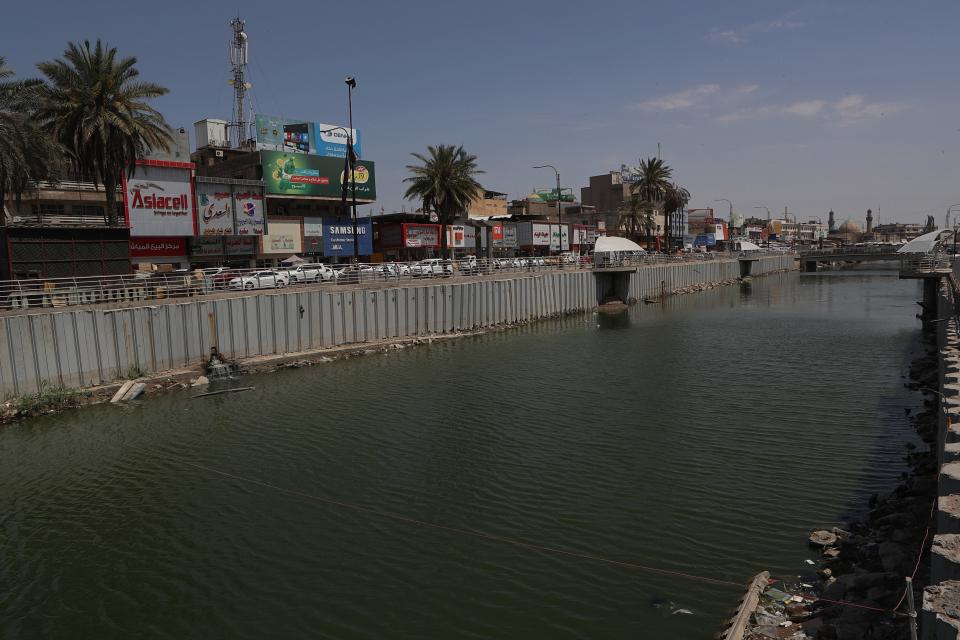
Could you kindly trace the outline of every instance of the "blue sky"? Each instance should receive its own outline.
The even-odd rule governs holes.
[[[879,209],[881,221],[919,221],[932,212],[940,225],[948,206],[960,200],[960,182],[956,178],[960,145],[956,59],[960,46],[960,2],[892,2],[673,1],[656,3],[380,1],[341,3],[169,2],[26,2],[7,5],[0,28],[0,53],[21,76],[35,75],[34,63],[60,55],[67,41],[102,38],[138,60],[143,77],[172,89],[157,104],[172,125],[188,127],[203,117],[229,118],[231,101],[227,62],[228,20],[239,11],[249,32],[254,106],[264,113],[331,123],[346,123],[345,74],[357,77],[353,119],[362,132],[365,158],[376,161],[379,202],[387,211],[416,206],[401,199],[409,153],[437,143],[459,143],[478,156],[485,186],[517,198],[554,181],[551,173],[530,166],[550,162],[560,169],[564,185],[580,190],[589,177],[661,152],[693,197],[691,206],[711,206],[715,198],[728,198],[747,216],[762,204],[782,213],[785,205],[802,219],[835,210],[839,219],[863,219],[867,208]]]

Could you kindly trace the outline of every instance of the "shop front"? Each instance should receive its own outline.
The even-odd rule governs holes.
[[[179,269],[188,269],[190,264],[186,237],[143,236],[129,239],[130,258],[135,270],[146,271],[171,271]]]
[[[436,256],[440,247],[440,225],[436,224],[414,223],[390,223],[379,225],[379,251],[383,253],[385,260],[394,261],[405,261],[418,260]]]
[[[517,224],[518,246],[525,255],[545,256],[560,251],[569,251],[569,225],[563,225],[535,222],[523,222]]]

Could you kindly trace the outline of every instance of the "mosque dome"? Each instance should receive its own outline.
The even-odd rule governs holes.
[[[838,229],[839,233],[846,234],[857,234],[861,233],[861,228],[859,224],[853,220],[847,219],[842,223]]]

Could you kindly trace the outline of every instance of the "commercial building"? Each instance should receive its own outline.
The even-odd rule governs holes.
[[[368,160],[357,160],[352,177],[345,166],[348,134],[352,136],[356,155],[361,156],[360,132],[333,125],[256,115],[256,136],[240,149],[227,148],[226,122],[208,119],[195,123],[199,148],[192,155],[199,176],[208,181],[221,180],[220,186],[225,187],[240,181],[247,186],[262,185],[263,229],[250,228],[246,233],[237,230],[237,236],[257,236],[255,261],[258,266],[273,266],[293,254],[304,254],[314,259],[346,258],[354,255],[353,220],[342,204],[345,185],[348,205],[355,199],[358,206],[372,204],[376,198],[375,164]],[[368,257],[373,253],[372,226],[369,219],[357,220],[357,250],[360,256]],[[331,241],[324,237],[324,229],[342,230],[348,226],[350,230],[349,239],[340,232]],[[226,228],[201,235],[229,235]]]
[[[769,240],[787,243],[809,244],[828,238],[828,226],[818,221],[800,222],[796,220],[782,219],[773,219],[767,222],[767,229]]]

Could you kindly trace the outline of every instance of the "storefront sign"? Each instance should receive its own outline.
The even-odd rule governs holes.
[[[286,257],[302,251],[302,243],[301,226],[299,222],[271,221],[269,232],[263,235],[261,253],[265,255],[282,255]]]
[[[463,248],[465,245],[465,229],[463,225],[447,225],[445,227],[447,234],[447,246],[454,248]]]
[[[354,256],[354,226],[353,219],[349,217],[324,217],[323,222],[323,252],[325,256]],[[356,234],[358,255],[367,256],[373,253],[372,240],[372,222],[370,218],[357,218],[356,223]]]
[[[196,257],[209,257],[222,256],[224,253],[224,240],[223,236],[215,236],[213,237],[200,237],[192,239],[190,245],[190,255]]]
[[[198,218],[198,236],[212,236],[235,235],[233,200],[230,185],[198,181],[196,185],[196,194]]]
[[[133,177],[128,180],[124,174],[123,186],[125,210],[131,236],[143,237],[194,236],[195,219],[192,192],[192,163],[182,163],[147,161],[138,161]]]
[[[254,255],[256,247],[256,239],[253,237],[234,236],[228,237],[224,240],[225,244],[225,251],[226,255]]]
[[[497,244],[498,243],[503,241],[503,226],[499,224],[491,226],[490,235],[495,247]]]
[[[304,237],[323,237],[323,217],[304,217],[303,222]]]
[[[440,247],[439,234],[440,225],[423,224],[404,224],[404,245],[408,248],[436,248]]]
[[[244,236],[262,236],[266,231],[266,226],[264,206],[264,197],[262,189],[255,187],[235,187],[233,194],[235,215],[237,226],[237,235]]]
[[[130,238],[130,255],[135,258],[146,257],[179,257],[187,255],[186,237],[164,237],[152,237]]]
[[[510,249],[518,247],[518,235],[516,223],[504,223],[502,226],[502,240],[498,241],[494,240],[494,247],[501,248]]]
[[[342,187],[344,178],[348,181],[347,198],[351,197],[350,175],[345,175],[344,161],[340,159],[301,154],[291,152],[261,151],[261,157],[266,193],[273,195],[336,198],[342,197]],[[374,163],[367,161],[357,161],[354,171],[356,199],[369,202],[376,198]]]

